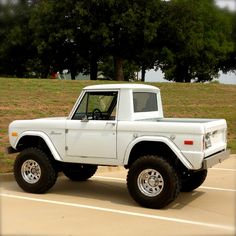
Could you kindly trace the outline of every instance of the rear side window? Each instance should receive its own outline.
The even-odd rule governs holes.
[[[157,98],[156,93],[142,92],[134,92],[133,95],[133,104],[134,112],[149,112],[158,111]]]

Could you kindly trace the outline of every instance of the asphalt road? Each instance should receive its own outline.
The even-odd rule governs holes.
[[[190,193],[181,193],[175,201],[167,207],[161,210],[146,209],[136,204],[131,198],[128,193],[125,180],[127,171],[121,168],[101,168],[94,177],[85,182],[76,183],[68,180],[63,176],[60,176],[56,184],[48,193],[40,195],[26,193],[21,190],[14,181],[11,176],[0,175],[0,205],[1,209],[0,230],[0,235],[4,235],[12,236],[16,235],[43,236],[53,235],[57,236],[72,235],[110,235],[133,235],[137,236],[142,235],[205,235],[232,235],[236,235],[236,230],[235,226],[236,220],[236,154],[229,159],[221,164],[209,170],[207,179],[202,186]]]

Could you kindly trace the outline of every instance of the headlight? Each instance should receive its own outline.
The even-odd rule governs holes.
[[[204,141],[205,139],[205,147],[206,149],[210,147],[211,147],[211,133],[207,133],[205,136]]]

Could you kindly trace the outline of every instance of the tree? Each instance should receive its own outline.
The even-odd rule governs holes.
[[[156,14],[155,12],[161,2],[158,0],[150,0],[146,1],[138,0],[134,1],[124,0],[105,0],[101,1],[97,0],[85,0],[83,1],[78,1],[75,8],[78,16],[79,34],[78,33],[80,39],[83,34],[87,39],[89,50],[95,59],[99,60],[110,55],[113,55],[114,67],[114,74],[115,80],[124,80],[123,67],[124,60],[132,61],[139,54],[143,51],[146,42],[153,38],[156,34],[157,18],[155,18]],[[151,22],[150,19],[154,19]]]
[[[31,14],[30,24],[30,28],[32,29],[34,37],[34,44],[37,48],[38,56],[40,60],[41,64],[41,68],[42,74],[45,78],[50,73],[60,71],[61,73],[63,69],[69,69],[72,79],[75,79],[75,77],[78,72],[78,61],[77,46],[74,40],[73,29],[73,19],[72,14],[74,6],[75,1],[69,0],[64,1],[41,1],[37,4],[35,6]]]
[[[230,51],[227,56],[225,60],[221,61],[220,60],[219,66],[221,70],[225,73],[228,73],[226,72],[231,71],[236,72],[236,13],[231,13],[227,11],[224,13],[231,16],[231,25],[232,29],[231,33],[231,37],[232,38],[228,39],[232,41],[234,46],[233,47],[233,51]]]
[[[163,2],[157,1],[150,1],[145,3],[148,5],[146,7],[145,5],[141,11],[142,13],[141,22],[141,26],[139,30],[141,34],[138,39],[138,43],[139,51],[135,53],[133,59],[140,68],[141,70],[141,81],[145,81],[146,70],[155,68],[158,60],[160,47],[158,43],[159,41],[159,28],[163,19],[163,11],[165,10]]]
[[[30,43],[32,39],[30,31],[28,27],[28,23],[30,15],[31,4],[26,0],[15,1],[9,1],[4,4],[0,3],[0,60],[0,74],[13,76],[20,77],[27,77],[31,75],[31,68],[29,68],[30,60],[35,51]]]
[[[75,40],[77,43],[77,49],[80,55],[84,60],[88,62],[89,66],[87,69],[87,73],[90,73],[90,80],[96,80],[98,72],[98,61],[100,61],[104,53],[104,48],[106,44],[104,36],[106,34],[105,29],[101,23],[106,16],[101,13],[103,13],[100,9],[100,2],[98,1],[89,0],[89,1],[82,0],[76,2],[74,10],[73,9],[74,15],[74,23],[76,27],[74,27],[74,32]]]
[[[197,1],[193,0],[173,0],[166,3],[165,15],[160,27],[159,36],[160,53],[159,53],[157,66],[160,67],[165,74],[166,79],[178,82],[189,82],[192,80],[199,82],[210,80],[217,76],[219,69],[219,62],[225,60],[229,52],[233,50],[232,42],[230,40],[230,31],[231,31],[229,19],[222,11],[215,6],[213,0],[201,0]]]
[[[169,1],[151,0],[62,0],[55,1],[36,0],[12,0],[0,5],[0,73],[20,77],[27,76],[47,77],[50,73],[69,69],[73,80],[78,72],[89,73],[92,80],[97,79],[98,68],[103,67],[105,74],[116,80],[129,80],[134,74],[134,70],[142,69],[142,80],[145,81],[145,70],[155,68],[161,68],[164,73],[166,79],[181,82],[189,82],[193,80],[200,82],[210,80],[218,74],[219,70],[227,71],[235,69],[236,62],[236,26],[235,14],[217,8],[214,4],[214,0],[173,0]]]

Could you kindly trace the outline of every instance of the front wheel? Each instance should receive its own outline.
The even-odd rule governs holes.
[[[24,191],[32,193],[43,193],[47,191],[55,184],[57,177],[57,172],[53,166],[51,161],[47,155],[41,150],[37,148],[27,148],[20,153],[17,157],[14,163],[14,175],[17,183]]]
[[[167,161],[160,157],[156,156],[143,156],[134,162],[130,169],[128,173],[127,179],[127,183],[128,189],[131,195],[136,202],[143,206],[150,208],[154,208],[158,209],[166,206],[178,196],[180,190],[179,179],[174,169]]]

